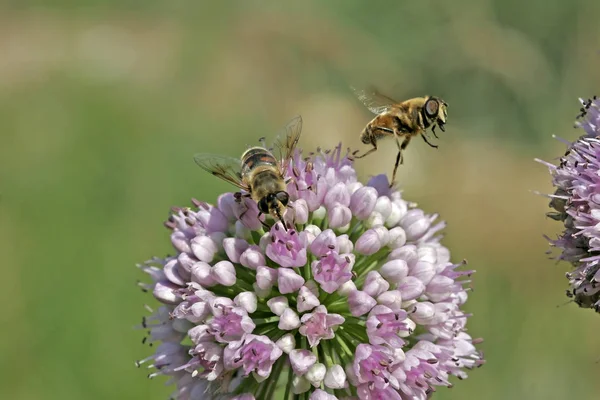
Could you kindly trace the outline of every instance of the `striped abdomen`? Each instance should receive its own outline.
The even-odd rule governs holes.
[[[272,167],[277,168],[278,166],[277,160],[275,158],[267,149],[260,147],[254,147],[249,149],[242,155],[241,159],[242,165],[242,169],[241,174],[243,178],[249,177],[252,171],[259,167]]]

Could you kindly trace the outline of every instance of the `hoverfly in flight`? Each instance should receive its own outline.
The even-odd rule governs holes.
[[[377,150],[377,141],[382,138],[389,137],[394,137],[397,144],[398,150],[390,187],[394,184],[398,166],[404,162],[402,152],[407,147],[412,137],[420,135],[427,144],[435,149],[439,146],[430,143],[425,131],[430,127],[434,137],[439,138],[434,131],[437,124],[443,132],[447,119],[447,110],[448,104],[440,98],[432,96],[428,96],[409,99],[402,102],[398,102],[380,93],[374,89],[367,91],[352,88],[358,98],[372,113],[377,114],[365,127],[360,136],[362,143],[370,144],[374,147],[358,157],[356,154],[353,158],[362,158]],[[401,144],[400,137],[404,137]]]
[[[289,196],[287,192],[287,184],[290,179],[286,179],[285,175],[294,151],[299,140],[302,128],[302,116],[297,116],[289,122],[275,144],[279,152],[279,160],[273,154],[273,149],[266,149],[264,137],[260,139],[262,146],[252,147],[245,151],[239,159],[223,156],[203,153],[194,155],[195,162],[206,171],[234,185],[247,193],[236,192],[235,196],[238,202],[243,197],[249,197],[256,202],[259,210],[259,216],[263,214],[271,216],[275,219],[280,221],[287,231],[287,227],[282,218],[289,201]],[[266,227],[270,227],[261,221]]]

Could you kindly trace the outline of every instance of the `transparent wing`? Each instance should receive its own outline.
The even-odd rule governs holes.
[[[279,148],[279,153],[282,171],[286,171],[294,151],[299,141],[302,129],[302,117],[299,115],[292,119],[278,136],[275,142],[275,147]]]
[[[357,97],[372,113],[376,114],[380,114],[389,111],[392,106],[398,102],[382,94],[374,88],[364,89],[358,89],[351,87]]]
[[[205,153],[199,153],[194,156],[195,162],[203,169],[211,174],[220,178],[236,186],[241,189],[248,190],[247,185],[243,183],[241,175],[241,161],[242,160],[230,157]]]

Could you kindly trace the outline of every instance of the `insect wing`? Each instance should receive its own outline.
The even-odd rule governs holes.
[[[195,163],[209,173],[222,179],[242,189],[246,190],[248,189],[247,185],[243,183],[241,175],[241,161],[242,160],[230,157],[204,153],[199,153],[194,156]]]
[[[380,93],[376,89],[372,88],[366,90],[358,89],[351,87],[357,97],[371,112],[375,114],[379,114],[387,112],[391,109],[393,105],[397,103],[396,101]]]
[[[275,144],[279,149],[281,164],[281,169],[284,174],[286,171],[295,149],[299,141],[302,129],[302,119],[300,115],[298,115],[291,120],[277,138]]]

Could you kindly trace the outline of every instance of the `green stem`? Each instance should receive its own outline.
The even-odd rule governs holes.
[[[361,287],[366,277],[367,273],[377,267],[383,259],[384,260],[388,255],[389,251],[386,249],[382,249],[364,260],[355,265],[353,269],[358,275],[357,279],[355,281],[356,287]]]
[[[348,335],[352,338],[358,341],[363,342],[369,342],[368,337],[368,335],[366,335],[366,331],[362,330],[353,329],[346,326],[341,332]]]
[[[290,391],[292,386],[293,372],[291,365],[288,365],[288,377],[286,383],[285,393],[283,399],[283,400],[287,400],[289,399]]]
[[[267,336],[274,331],[278,330],[278,328],[277,324],[272,323],[270,324],[266,324],[261,326],[257,328],[254,334],[259,335],[267,335]]]
[[[328,340],[322,340],[321,343],[320,343],[323,349],[324,359],[325,364],[328,369],[334,364],[333,357],[333,353],[332,349]]]
[[[264,229],[262,228],[259,230],[255,231],[251,231],[251,236],[253,244],[259,245],[260,240],[265,233]]]
[[[353,353],[348,346],[342,337],[339,334],[335,336],[335,337],[342,351],[340,353],[348,356],[351,358],[353,357]]]
[[[265,399],[268,400],[272,399],[273,394],[275,390],[285,361],[285,357],[280,357],[276,364],[274,368],[274,372],[270,375],[268,379],[264,381],[268,389],[266,395]],[[263,397],[258,397],[261,398]]]
[[[348,299],[346,298],[341,299],[343,300],[339,300],[327,306],[326,306],[328,313],[333,313],[348,314],[349,312]]]
[[[264,318],[254,319],[254,321],[257,326],[261,325],[268,324],[275,322],[278,322],[280,318],[279,316],[271,316],[273,317]]]

